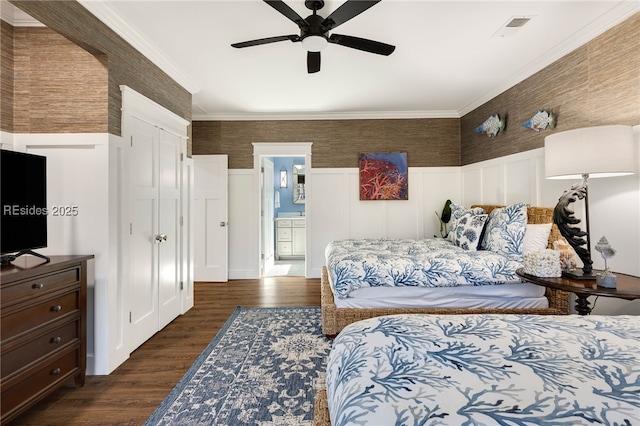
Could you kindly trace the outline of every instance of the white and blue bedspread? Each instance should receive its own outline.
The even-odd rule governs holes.
[[[395,315],[360,321],[347,326],[335,339],[328,361],[326,381],[331,425],[640,425],[640,322],[638,316],[546,316],[524,315]]]
[[[326,246],[325,251],[327,269],[334,292],[340,298],[347,298],[351,292],[360,288],[386,286],[442,287],[490,285],[521,282],[515,273],[523,264],[521,255],[505,255],[485,250],[466,250],[442,239],[346,239],[332,242]]]

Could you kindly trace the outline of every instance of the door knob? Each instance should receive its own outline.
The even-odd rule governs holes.
[[[160,235],[156,235],[154,241],[155,244],[159,244],[165,241],[167,241],[167,235],[165,234],[158,234]]]
[[[224,221],[221,221],[220,223],[220,227],[224,227],[228,224]]]

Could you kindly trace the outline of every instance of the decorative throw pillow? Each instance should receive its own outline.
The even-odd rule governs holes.
[[[549,236],[551,231],[552,223],[547,223],[543,224],[527,224],[522,249],[523,253],[535,251],[541,251],[547,249]]]
[[[454,203],[451,203],[450,207],[451,209],[451,218],[449,224],[449,233],[447,237],[451,242],[455,243],[454,236],[454,232],[457,226],[458,221],[465,213],[469,212],[473,214],[484,214],[484,210],[478,207],[469,209]]]
[[[489,216],[481,246],[480,248],[505,255],[522,255],[522,249],[524,237],[526,232],[527,216],[527,205],[524,203],[518,203],[492,210]]]
[[[455,244],[464,249],[474,251],[478,248],[483,229],[487,220],[488,216],[487,214],[474,214],[468,210],[457,221],[456,227],[452,232]]]

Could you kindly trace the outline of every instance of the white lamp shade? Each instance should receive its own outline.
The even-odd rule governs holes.
[[[550,135],[545,138],[545,177],[551,179],[580,179],[584,174],[588,174],[590,178],[622,176],[635,173],[637,165],[635,144],[632,127],[623,125],[602,126],[583,128],[561,132]]]

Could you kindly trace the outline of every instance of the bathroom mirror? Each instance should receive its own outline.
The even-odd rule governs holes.
[[[292,176],[293,204],[305,204],[305,165],[293,165]]]

